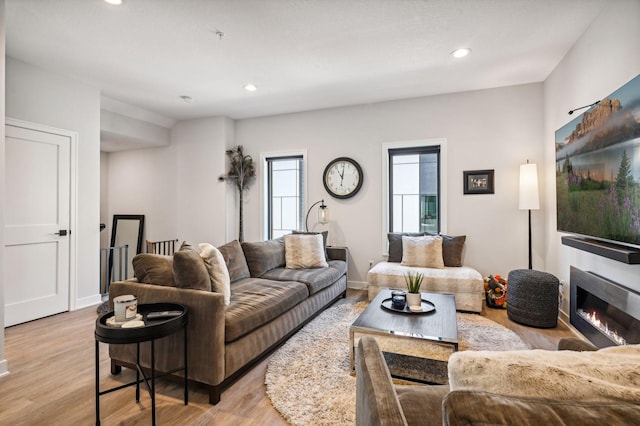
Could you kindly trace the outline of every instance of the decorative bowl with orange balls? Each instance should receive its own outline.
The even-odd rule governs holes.
[[[490,275],[484,278],[485,297],[487,306],[493,308],[500,308],[507,309],[507,304],[506,298],[507,296],[508,280],[498,275]]]

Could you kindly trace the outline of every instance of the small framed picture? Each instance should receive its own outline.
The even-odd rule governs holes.
[[[494,170],[475,170],[473,171],[463,171],[464,189],[464,194],[494,194]]]

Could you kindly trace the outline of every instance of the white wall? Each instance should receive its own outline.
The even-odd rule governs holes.
[[[227,239],[226,203],[228,184],[218,181],[218,177],[225,173],[226,163],[225,151],[229,137],[233,137],[233,121],[223,117],[208,118],[178,122],[172,129],[171,140],[177,151],[177,193],[176,202],[179,207],[178,222],[178,238],[193,242],[207,242],[217,246],[225,243]]]
[[[451,235],[467,235],[465,263],[476,268],[483,274],[504,274],[513,269],[527,267],[527,213],[518,209],[518,166],[528,160],[539,163],[543,160],[543,146],[542,83],[381,103],[241,120],[236,122],[236,143],[244,146],[247,153],[259,160],[261,152],[306,149],[308,154],[308,205],[323,198],[330,210],[329,244],[348,246],[350,251],[349,281],[352,287],[365,285],[369,259],[375,262],[382,260],[381,242],[384,237],[381,220],[382,193],[381,145],[386,142],[411,141],[419,139],[446,138],[448,153],[447,175],[448,195],[447,233]],[[322,174],[327,162],[338,156],[353,157],[363,168],[365,181],[362,190],[355,197],[345,200],[331,199],[322,186]],[[495,169],[495,195],[463,195],[463,170]],[[260,185],[255,185],[247,194],[245,240],[260,240]],[[547,206],[543,204],[541,212],[534,212],[534,266],[543,270],[544,220]]]
[[[640,0],[623,0],[610,3],[569,52],[544,83],[544,152],[546,168],[545,173],[545,202],[548,218],[546,228],[547,237],[545,250],[547,270],[568,283],[570,265],[605,276],[640,292],[640,265],[628,265],[565,246],[561,245],[561,233],[556,232],[555,169],[554,135],[556,130],[575,117],[567,114],[570,109],[589,104],[610,94],[640,73]],[[569,286],[565,286],[564,313],[568,312]]]
[[[5,99],[0,100],[0,205],[5,206]],[[5,93],[5,0],[0,0],[0,92]],[[3,278],[0,282],[0,330],[3,330],[0,334],[0,377],[8,373],[8,367],[4,352],[4,290],[5,284]],[[4,277],[4,252],[5,240],[4,236],[5,222],[5,216],[4,209],[0,209],[0,277]]]
[[[218,246],[227,242],[227,220],[225,208],[228,186],[217,179],[225,172],[225,150],[233,136],[233,120],[221,117],[208,118],[178,122],[171,130],[171,145],[165,148],[154,148],[108,153],[109,222],[115,214],[145,214],[145,237],[152,240],[160,240],[176,238],[194,243],[207,242]]]
[[[100,90],[82,83],[11,58],[6,58],[6,116],[14,118],[78,132],[77,160],[77,228],[72,230],[77,239],[77,253],[75,277],[76,281],[76,308],[99,303],[99,254],[100,162],[99,148],[100,118]]]
[[[108,192],[108,215],[106,219],[107,228],[104,232],[110,239],[113,218],[113,214],[145,214],[145,229],[144,238],[152,240],[164,240],[177,238],[177,234],[176,171],[176,147],[166,147],[114,152],[108,154],[102,153],[107,156]]]

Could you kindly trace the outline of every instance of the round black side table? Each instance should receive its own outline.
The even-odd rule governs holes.
[[[109,312],[98,317],[95,329],[95,355],[96,425],[100,425],[100,407],[99,396],[131,386],[136,385],[136,402],[140,401],[140,383],[144,382],[147,386],[152,404],[152,424],[156,425],[155,396],[155,379],[179,371],[184,371],[184,404],[188,406],[188,380],[187,335],[188,309],[184,306],[173,303],[155,303],[137,305],[137,312],[142,315],[144,326],[132,328],[124,328],[107,325],[107,320],[114,315],[114,312]],[[127,344],[136,343],[136,381],[101,391],[99,387],[99,342],[113,344]],[[155,340],[175,333],[184,329],[184,366],[165,372],[160,376],[155,375]],[[151,343],[151,377],[147,377],[140,365],[140,343],[148,341]],[[149,319],[149,313],[167,312],[172,314]]]

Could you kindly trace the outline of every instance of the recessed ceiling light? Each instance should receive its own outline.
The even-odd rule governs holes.
[[[466,56],[470,54],[471,53],[471,49],[469,48],[461,48],[452,52],[451,55],[455,57],[456,58],[461,58]]]
[[[246,91],[253,92],[257,90],[257,87],[253,84],[250,83],[243,86]]]
[[[105,2],[110,4],[113,5],[122,5],[123,1],[124,0],[104,0]]]

